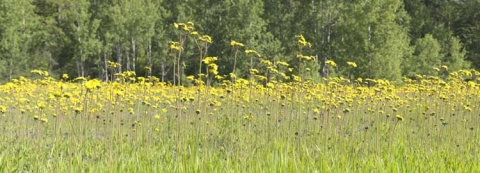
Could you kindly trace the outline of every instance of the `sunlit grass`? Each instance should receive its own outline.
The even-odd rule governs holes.
[[[190,87],[174,86],[159,82],[154,78],[143,78],[127,72],[118,76],[118,81],[106,83],[95,80],[78,79],[68,82],[54,80],[44,73],[36,80],[21,78],[0,86],[0,147],[0,172],[76,172],[80,171],[97,172],[348,172],[478,172],[479,134],[479,87],[475,82],[464,82],[474,71],[453,72],[446,78],[420,76],[415,80],[405,79],[403,86],[395,86],[384,80],[362,80],[352,81],[342,78],[329,78],[320,83],[303,82],[258,84],[253,80],[238,80],[233,84],[227,80],[217,87],[198,85]]]

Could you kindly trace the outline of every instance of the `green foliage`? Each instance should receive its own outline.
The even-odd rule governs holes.
[[[439,64],[449,66],[452,70],[480,66],[478,46],[480,42],[478,19],[478,2],[469,0],[455,1],[389,0],[354,1],[338,0],[303,1],[247,0],[223,1],[197,0],[186,1],[168,0],[111,0],[103,1],[81,0],[30,0],[10,1],[2,0],[0,20],[0,39],[1,43],[0,60],[5,65],[0,68],[0,73],[6,80],[13,76],[26,75],[23,71],[36,68],[50,71],[54,74],[68,73],[72,76],[87,76],[110,80],[115,77],[112,73],[132,70],[142,75],[152,74],[166,81],[172,81],[174,63],[168,43],[179,39],[172,23],[192,21],[200,35],[210,35],[213,41],[206,50],[199,50],[194,37],[188,37],[185,43],[180,64],[186,64],[181,70],[186,75],[195,75],[199,72],[198,57],[218,56],[219,73],[223,75],[230,73],[235,61],[238,75],[249,76],[249,57],[242,52],[248,49],[256,50],[263,58],[273,62],[282,61],[291,64],[290,68],[295,68],[292,73],[298,75],[303,69],[298,69],[296,55],[298,51],[295,35],[301,34],[312,43],[312,47],[302,54],[316,57],[317,62],[308,65],[311,70],[305,74],[317,79],[328,76],[347,76],[351,78],[383,78],[395,80],[414,72],[408,62],[421,54],[422,48],[416,48],[417,42],[430,34],[440,45],[439,57],[442,57]],[[245,47],[233,50],[229,44],[232,39],[244,43]],[[108,68],[108,60],[122,64],[114,70]],[[335,68],[329,67],[324,63],[328,60],[333,60],[339,65]],[[356,62],[359,67],[351,69],[346,62]],[[257,69],[261,60],[255,60],[254,65]],[[143,70],[147,65],[152,71]]]
[[[437,40],[431,35],[427,34],[424,38],[418,39],[416,42],[414,55],[410,58],[405,61],[405,72],[408,76],[412,76],[417,74],[428,75],[433,75],[437,73],[433,69],[434,67],[438,67],[442,64],[442,60],[443,56],[440,51],[441,51],[441,47]]]
[[[456,71],[462,69],[468,69],[470,68],[470,64],[466,59],[466,52],[462,44],[459,39],[455,37],[451,37],[449,45],[449,49],[447,49],[449,53],[443,58],[443,64],[447,65],[451,71]]]
[[[16,1],[4,0],[0,0],[0,60],[3,65],[0,69],[0,78],[10,80],[16,76],[28,73],[24,71],[22,67],[26,66],[26,68],[35,68],[35,66],[30,63],[28,63],[34,59],[29,57],[29,56],[41,51],[39,50],[31,50],[31,49],[35,43],[33,39],[36,33],[36,28],[39,24],[38,19],[34,12],[35,6],[32,4],[33,0],[20,0]]]
[[[340,64],[344,67],[348,67],[345,63],[350,61],[358,63],[358,67],[353,71],[353,75],[357,77],[368,78],[383,78],[393,80],[398,80],[401,75],[401,63],[403,59],[410,56],[409,39],[407,36],[406,24],[408,24],[408,17],[402,8],[402,3],[398,0],[382,1],[377,0],[367,2],[369,3],[358,2],[347,4],[342,10],[338,28],[338,34],[343,36],[335,38],[334,43],[337,56],[331,58]],[[338,70],[345,75],[349,68]]]
[[[451,28],[455,33],[456,36],[460,38],[465,47],[466,51],[466,56],[468,60],[472,62],[472,64],[476,69],[480,68],[480,23],[477,22],[480,20],[480,10],[476,7],[480,7],[480,2],[473,0],[463,0],[457,2],[456,6],[459,7],[457,11],[461,17],[456,20],[454,24],[455,27]]]
[[[467,48],[463,46],[467,39],[469,39],[466,33],[471,31],[471,22],[466,22],[472,11],[466,12],[467,9],[471,9],[470,5],[475,5],[475,1],[434,1],[430,2],[418,0],[407,0],[405,3],[405,7],[411,17],[410,31],[409,31],[412,42],[414,42],[430,34],[437,40],[440,45],[440,53],[444,56],[442,59],[442,64],[453,68],[452,70],[456,70],[470,67],[470,63],[465,61],[467,59],[474,60],[472,54],[468,54]],[[408,66],[407,62],[404,66]],[[468,49],[473,51],[473,49]]]

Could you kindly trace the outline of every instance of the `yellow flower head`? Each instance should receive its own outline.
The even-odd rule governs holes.
[[[266,65],[271,66],[273,63],[269,60],[261,60],[261,63]]]
[[[177,29],[182,29],[186,31],[190,30],[189,29],[189,27],[184,23],[174,23],[174,28]]]
[[[212,43],[213,42],[211,37],[207,35],[202,35],[204,36],[199,37],[199,40],[206,43]]]
[[[234,41],[233,39],[230,43],[231,46],[233,47],[237,46],[240,47],[244,47],[244,44],[239,42]]]
[[[149,66],[145,66],[144,69],[146,71],[151,71],[152,70]]]
[[[84,81],[88,80],[84,77],[78,77],[73,80],[75,81]]]
[[[170,42],[170,47],[169,45],[170,49],[178,51],[183,50],[183,48],[180,44],[179,42],[172,42],[174,41]]]
[[[290,65],[286,62],[280,61],[277,61],[277,64],[283,66],[287,67]]]
[[[444,65],[442,65],[441,68],[447,70],[448,70],[448,66]]]
[[[258,57],[262,57],[261,56],[257,51],[253,50],[245,50],[245,53],[248,54],[253,54]]]
[[[121,64],[119,63],[114,62],[110,61],[108,61],[108,67],[112,68],[116,68],[121,66]]]
[[[348,65],[354,67],[354,68],[358,66],[357,65],[355,62],[347,62]]]
[[[276,86],[272,83],[270,82],[269,83],[268,82],[266,86],[268,87],[266,88],[274,88]]]
[[[335,62],[331,60],[327,60],[325,63],[330,66],[335,67],[337,66]]]
[[[86,87],[88,91],[91,91],[95,88],[99,88],[101,84],[101,83],[98,79],[95,79],[87,81],[84,85]]]
[[[2,114],[6,113],[6,109],[7,111],[6,106],[0,106],[0,111]]]
[[[237,76],[233,73],[228,74],[230,75],[230,78],[235,79],[236,77]]]
[[[205,62],[204,63],[208,65],[214,63],[216,61],[217,61],[218,58],[216,57],[207,57],[201,61]]]
[[[403,121],[404,120],[403,116],[399,115],[396,115],[397,120],[399,121]]]
[[[224,79],[224,76],[219,75],[215,75],[214,78],[218,80],[220,80]]]
[[[31,73],[37,74],[43,76],[48,76],[48,72],[44,71],[38,70],[31,70]],[[47,74],[44,73],[46,72]]]
[[[298,38],[298,43],[303,46],[306,46],[308,43],[306,40],[303,35],[297,35],[294,37]]]

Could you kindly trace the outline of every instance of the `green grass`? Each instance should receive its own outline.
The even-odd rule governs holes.
[[[253,91],[251,97],[248,89],[236,89],[230,93],[220,89],[209,94],[202,90],[198,94],[195,86],[175,94],[195,99],[184,101],[178,100],[169,104],[164,101],[151,101],[153,105],[168,109],[168,113],[160,113],[158,120],[154,115],[160,111],[142,103],[141,97],[117,100],[116,105],[86,97],[89,105],[104,104],[104,111],[75,113],[67,112],[52,116],[59,106],[53,99],[48,102],[54,108],[23,113],[11,108],[5,115],[0,117],[0,172],[347,172],[480,172],[480,160],[477,156],[480,146],[477,110],[467,111],[461,109],[463,103],[467,102],[471,105],[479,105],[478,97],[461,96],[460,100],[450,102],[439,100],[437,95],[418,92],[409,93],[402,91],[367,94],[350,92],[355,89],[348,85],[337,89],[311,86],[305,89]],[[32,118],[40,112],[47,114],[48,123]],[[402,114],[404,121],[396,120],[395,114]],[[385,99],[395,94],[399,99]],[[126,110],[133,107],[135,113],[131,114]],[[459,109],[450,110],[451,105],[455,105]],[[171,94],[179,90],[171,87]],[[407,101],[409,98],[423,98],[417,100]],[[318,114],[314,112],[315,107],[321,110]],[[337,103],[336,109],[330,101]],[[321,109],[325,104],[329,109]],[[85,108],[90,111],[95,106]],[[430,105],[427,110],[424,105]]]

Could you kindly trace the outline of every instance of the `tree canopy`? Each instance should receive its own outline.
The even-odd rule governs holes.
[[[252,70],[265,65],[267,59],[273,65],[284,64],[289,73],[315,79],[330,75],[345,76],[351,79],[362,78],[378,78],[397,80],[404,76],[412,76],[416,74],[436,74],[434,68],[448,66],[450,70],[480,68],[480,31],[479,14],[480,2],[476,0],[444,0],[434,1],[412,0],[370,0],[362,1],[340,0],[281,0],[133,0],[0,0],[0,76],[3,82],[21,76],[29,76],[30,70],[39,69],[58,76],[64,74],[110,80],[114,78],[113,74],[124,71],[132,71],[140,75],[151,75],[159,77],[163,81],[180,81],[188,75],[199,75],[208,68],[202,61],[205,57],[217,57],[218,72],[225,75],[248,77]],[[300,46],[299,39],[300,34],[310,46]],[[187,24],[192,28],[178,30],[178,23]],[[175,41],[181,50],[177,51],[170,49]],[[259,57],[253,58],[247,51],[254,51]],[[298,57],[312,57],[308,63]]]

